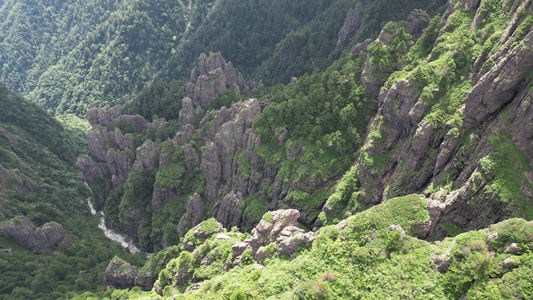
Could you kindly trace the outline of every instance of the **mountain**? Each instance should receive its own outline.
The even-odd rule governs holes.
[[[62,126],[42,109],[1,87],[0,138],[0,275],[1,299],[67,298],[84,299],[322,299],[373,298],[486,299],[531,299],[533,190],[531,127],[533,12],[531,1],[451,0],[446,8],[441,2],[302,1],[282,3],[278,1],[145,2],[139,1],[95,3],[9,1],[0,8],[1,39],[4,79],[22,90],[46,68],[57,95],[38,88],[24,91],[51,112],[86,113],[88,124],[73,115],[61,116]],[[131,254],[106,238],[97,226],[114,229],[145,253]],[[78,42],[89,38],[87,60],[82,58]],[[106,215],[91,215],[89,203]],[[52,16],[64,23],[45,22]]]
[[[77,141],[75,133],[63,126],[40,107],[9,91],[5,86],[0,84],[0,184],[0,299],[55,299],[65,297],[68,293],[103,288],[102,278],[109,259],[118,254],[138,263],[144,262],[144,255],[133,256],[124,252],[120,246],[107,240],[104,235],[98,228],[98,217],[91,215],[86,200],[90,195],[75,165],[76,157],[87,150],[80,147]]]
[[[292,83],[263,90],[244,78],[220,53],[203,54],[185,89],[177,124],[161,119],[145,120],[142,116],[123,115],[119,108],[89,110],[88,118],[93,127],[89,136],[90,155],[77,160],[89,185],[97,187],[100,205],[115,211],[107,219],[113,227],[128,233],[143,247],[154,250],[173,245],[137,272],[154,281],[154,292],[131,291],[129,297],[225,297],[232,299],[280,297],[306,299],[359,297],[367,299],[397,294],[399,298],[529,298],[531,285],[526,279],[531,270],[530,245],[533,192],[531,139],[527,129],[531,124],[533,18],[531,2],[463,1],[451,1],[444,15],[431,18],[421,10],[414,10],[406,20],[386,23],[376,40],[359,43],[325,70],[293,79]],[[170,87],[163,87],[150,91],[164,100]],[[165,130],[174,126],[180,129],[174,134]],[[149,97],[135,100],[143,104]],[[170,235],[177,227],[179,236]]]
[[[0,80],[13,90],[26,96],[53,114],[73,113],[84,117],[88,108],[122,104],[131,99],[145,86],[156,81],[184,80],[189,76],[190,68],[202,52],[222,52],[248,77],[269,85],[289,81],[292,76],[299,76],[316,68],[327,68],[349,44],[350,37],[357,41],[377,33],[383,21],[405,19],[412,9],[422,7],[432,15],[443,6],[444,1],[404,1],[389,9],[386,1],[362,1],[334,0],[285,2],[281,1],[192,0],[186,1],[155,0],[115,1],[94,0],[88,1],[48,1],[8,0],[0,9]]]

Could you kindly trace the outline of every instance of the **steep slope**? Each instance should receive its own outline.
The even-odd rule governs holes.
[[[433,15],[444,7],[446,1],[396,1],[392,4],[388,1],[366,1],[341,0],[285,2],[281,1],[239,1],[232,0],[218,2],[213,11],[193,34],[179,46],[169,62],[169,67],[163,70],[159,78],[168,80],[174,77],[176,73],[186,76],[200,53],[209,51],[222,53],[226,58],[234,63],[235,67],[247,77],[266,85],[271,85],[290,82],[292,76],[300,76],[306,73],[312,73],[316,68],[325,69],[340,56],[341,52],[355,42],[360,42],[369,37],[377,34],[384,22],[391,21],[404,20],[413,9],[421,8]]]
[[[531,173],[531,141],[528,129],[531,125],[531,72],[533,68],[531,49],[533,36],[531,15],[533,7],[529,1],[502,2],[494,1],[471,2],[455,1],[450,3],[442,24],[435,20],[422,38],[402,57],[395,56],[394,49],[381,39],[369,46],[369,53],[362,81],[371,97],[379,100],[379,110],[371,122],[368,135],[351,172],[346,175],[337,192],[327,202],[322,217],[348,214],[396,195],[418,192],[442,203],[434,209],[442,216],[429,233],[438,239],[451,233],[450,228],[478,229],[512,216],[532,219],[533,183]],[[351,189],[354,193],[340,197],[341,189]],[[386,81],[382,74],[392,74]]]
[[[285,2],[281,1],[191,0],[170,1],[166,0],[104,1],[100,0],[82,1],[22,1],[8,0],[0,9],[0,80],[13,90],[23,94],[53,114],[71,113],[84,116],[88,108],[122,104],[136,95],[144,86],[157,80],[167,82],[188,77],[191,67],[202,52],[221,51],[249,78],[256,78],[267,84],[286,82],[293,76],[299,76],[316,68],[326,68],[348,44],[351,36],[358,40],[377,33],[383,20],[404,19],[412,9],[421,5],[431,14],[444,5],[444,0],[428,1],[404,1],[389,9],[386,1],[333,0]],[[347,19],[343,28],[344,16],[357,6],[358,13]]]
[[[429,210],[425,209],[432,202],[417,195],[394,198],[348,218],[338,224],[324,227],[317,231],[304,233],[295,222],[299,214],[297,210],[280,210],[266,213],[251,235],[225,230],[213,219],[203,222],[188,232],[183,242],[168,249],[152,259],[138,273],[161,270],[152,292],[143,292],[139,289],[125,290],[111,290],[102,298],[113,299],[120,297],[130,299],[374,299],[378,298],[397,299],[527,299],[533,296],[530,277],[533,271],[532,256],[529,250],[532,246],[533,222],[515,218],[493,225],[488,228],[461,234],[441,241],[430,242],[417,238],[423,229],[434,221]],[[96,299],[94,294],[87,293],[75,299]]]
[[[125,191],[120,201],[119,221],[127,225],[126,215],[137,217],[139,224],[160,227],[138,215],[153,217],[167,194],[174,208],[181,202],[180,214],[167,214],[169,221],[181,215],[178,227],[180,244],[171,251],[176,258],[164,268],[163,256],[142,269],[153,282],[161,270],[154,291],[168,298],[181,294],[190,297],[264,298],[275,296],[294,298],[360,297],[374,298],[400,291],[399,297],[458,298],[467,295],[469,299],[529,297],[531,258],[527,252],[531,238],[531,210],[533,195],[531,140],[528,129],[531,125],[531,88],[533,21],[533,6],[530,1],[452,1],[443,17],[429,18],[418,10],[406,22],[386,23],[377,40],[357,45],[326,71],[294,79],[292,84],[271,89],[264,98],[239,101],[239,92],[247,92],[253,85],[227,78],[242,78],[217,54],[202,56],[199,75],[193,71],[180,112],[180,131],[168,142],[143,141],[146,134],[141,132],[135,159],[130,161],[137,180],[154,186],[151,201],[138,204],[135,211]],[[251,235],[223,231],[237,225],[250,230],[263,217]],[[295,220],[308,227],[334,224],[309,233],[292,226]],[[109,163],[116,150],[102,150],[101,163]],[[117,129],[94,126],[93,131],[103,130],[116,139]],[[263,212],[285,207],[298,208],[301,212]],[[196,190],[179,193],[192,182]],[[417,26],[424,23],[428,26],[421,35]],[[113,180],[102,180],[110,192]],[[131,297],[149,296],[136,290]],[[277,219],[290,220],[291,225],[277,223]],[[216,218],[194,226],[209,216]],[[113,111],[98,110],[105,117]],[[337,177],[352,166],[337,183]],[[279,235],[268,235],[273,227]],[[317,257],[330,263],[324,267]],[[102,139],[99,144],[114,145]],[[127,188],[134,195],[134,184]],[[220,108],[212,103],[229,105]]]
[[[3,66],[0,72],[0,79],[17,92],[23,93],[52,113],[73,113],[84,116],[88,107],[110,105],[121,103],[131,95],[136,93],[151,79],[156,70],[161,69],[173,50],[202,20],[209,11],[213,1],[209,0],[193,1],[170,1],[166,0],[150,1],[38,1],[18,1],[10,0],[0,9],[0,25],[2,29],[0,36],[0,62]]]
[[[0,299],[55,299],[64,297],[68,291],[72,292],[103,289],[101,277],[110,258],[117,253],[124,254],[120,246],[107,240],[98,227],[98,217],[91,215],[85,199],[90,195],[75,165],[76,156],[86,151],[75,143],[70,132],[38,106],[9,91],[6,87],[0,84],[0,178]],[[132,261],[139,263],[144,262],[141,255]],[[128,260],[131,256],[126,254]]]
[[[300,78],[297,83],[281,88],[267,97],[272,100],[242,99],[255,90],[255,84],[246,81],[218,52],[200,56],[199,71],[194,70],[186,89],[187,97],[182,101],[178,124],[173,120],[156,119],[149,123],[139,115],[123,115],[120,108],[89,110],[88,119],[93,127],[88,136],[91,155],[79,158],[78,164],[86,180],[96,194],[98,207],[105,208],[108,223],[116,229],[130,234],[134,241],[149,251],[173,244],[191,228],[207,217],[213,216],[227,228],[235,226],[250,230],[267,210],[287,206],[302,210],[302,223],[311,226],[315,221],[332,185],[331,180],[347,169],[359,142],[373,105],[361,97],[362,89],[356,84],[352,73],[357,64],[348,58],[341,60],[325,72]],[[305,106],[317,108],[301,115],[301,119],[290,119],[291,114]],[[325,105],[332,107],[331,113],[319,108]],[[331,102],[323,104],[322,97],[331,97]],[[309,126],[315,127],[311,136],[306,131]],[[179,132],[172,131],[179,124]]]

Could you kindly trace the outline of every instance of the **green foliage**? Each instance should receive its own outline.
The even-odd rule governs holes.
[[[40,226],[47,222],[54,221],[60,223],[74,241],[72,247],[62,243],[54,252],[47,250],[38,256],[18,245],[15,241],[0,235],[0,248],[11,248],[12,254],[0,251],[0,299],[61,299],[87,290],[103,291],[104,287],[101,279],[110,259],[117,253],[131,262],[142,264],[144,259],[123,252],[123,248],[117,243],[109,241],[98,227],[99,217],[89,214],[86,200],[90,193],[83,183],[83,179],[75,165],[75,160],[78,155],[86,153],[86,123],[71,115],[59,118],[63,126],[37,106],[10,92],[0,84],[0,185],[0,215],[8,219],[21,215],[29,218],[35,225]],[[101,188],[103,193],[105,188],[105,184]]]
[[[132,2],[110,2],[99,0],[91,0],[83,3],[38,1],[15,3],[10,1],[0,9],[1,31],[0,42],[0,79],[17,92],[23,92],[50,112],[57,113],[67,112],[83,116],[89,107],[111,105],[122,103],[149,83],[157,72],[164,68],[175,50],[202,22],[210,11],[213,0],[183,1],[162,0],[154,1],[136,0]],[[143,106],[143,111],[158,111],[154,104],[153,109]]]
[[[390,252],[397,251],[399,250],[402,244],[402,238],[401,231],[397,230],[394,230],[389,233],[388,234],[385,240],[385,242],[386,250]]]
[[[139,114],[149,122],[154,121],[153,117],[156,116],[170,120],[178,118],[178,114],[181,109],[181,102],[185,95],[185,84],[181,81],[174,80],[169,83],[158,81],[142,89],[134,100],[126,103],[123,109],[124,113],[129,114]]]
[[[533,227],[531,223],[526,221],[522,219],[513,218],[502,223],[497,224],[493,226],[492,230],[498,234],[498,238],[496,240],[492,241],[493,251],[499,252],[503,252],[511,243],[515,243],[518,245],[519,251],[518,253],[527,253],[533,251]]]
[[[142,169],[139,174],[133,171],[129,173],[126,181],[124,184],[124,196],[123,194],[121,205],[143,206],[147,204],[151,201],[151,197],[153,192],[153,188],[155,181],[153,174],[147,169]]]
[[[239,289],[235,291],[231,294],[231,295],[229,299],[232,300],[245,300],[249,298],[247,296],[243,289]]]
[[[446,222],[445,224],[444,222],[444,227],[449,236],[455,236],[461,233],[463,233],[463,229],[460,227],[450,222]]]
[[[502,202],[508,203],[517,216],[529,218],[533,218],[533,210],[531,207],[531,200],[525,197],[522,191],[522,186],[524,185],[531,189],[533,186],[525,176],[524,174],[531,171],[529,161],[515,144],[510,134],[505,131],[501,131],[499,135],[491,137],[491,143],[495,150],[480,161],[484,171],[494,175],[495,177],[485,188],[486,192],[497,195]]]
[[[403,66],[405,62],[403,57],[407,54],[408,46],[412,41],[412,37],[407,33],[410,29],[410,24],[407,22],[388,22],[382,30],[387,34],[392,36],[391,40],[376,41],[369,45],[368,52],[370,58],[369,62],[376,68],[373,74],[367,74],[371,77],[377,77],[389,74]]]
[[[248,78],[253,78],[268,85],[289,81],[291,77],[313,72],[315,68],[324,69],[340,56],[341,51],[376,34],[388,20],[404,20],[412,9],[422,7],[432,13],[438,11],[446,1],[398,1],[392,4],[387,1],[316,0],[312,1],[259,3],[255,1],[229,0],[223,2],[210,0],[172,1],[168,0],[121,2],[92,0],[83,3],[37,1],[17,3],[9,0],[0,9],[0,80],[16,91],[25,94],[52,113],[72,113],[82,116],[89,107],[122,104],[134,98],[135,93],[142,91],[136,102],[148,120],[155,114],[166,118],[179,112],[179,93],[166,88],[159,81],[169,82],[174,79],[186,79],[199,54],[207,50],[220,51]],[[337,45],[338,33],[343,24],[344,15],[356,5],[361,9],[362,21],[353,38]]]
[[[447,272],[443,282],[446,286],[448,290],[453,296],[458,297],[462,295],[476,282],[484,282],[491,278],[496,277],[499,273],[499,266],[493,256],[488,252],[483,253],[477,251],[467,255],[461,264],[453,264]]]
[[[268,210],[268,209],[265,204],[265,199],[262,198],[248,197],[244,199],[245,205],[243,212],[244,217],[250,222],[257,224]]]
[[[363,132],[374,105],[361,96],[364,89],[357,85],[358,78],[355,76],[360,72],[361,62],[355,61],[347,54],[323,73],[317,73],[299,78],[298,83],[272,89],[271,93],[266,96],[273,104],[266,108],[254,122],[253,129],[262,136],[262,145],[255,151],[270,163],[279,167],[284,180],[290,182],[307,177],[318,183],[337,174],[346,169],[353,158],[360,142],[360,136]],[[326,195],[307,197],[293,194],[312,207],[325,200]]]

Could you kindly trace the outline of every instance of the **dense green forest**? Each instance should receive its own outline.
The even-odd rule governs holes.
[[[533,56],[533,4],[529,1],[361,1],[338,0],[304,1],[169,0],[87,1],[0,0],[0,81],[0,144],[0,299],[532,299],[533,295],[533,172],[530,128],[533,124]],[[107,238],[98,227],[105,226],[123,235],[143,252],[133,254]]]
[[[210,51],[223,53],[246,77],[268,85],[288,82],[292,76],[299,76],[316,68],[325,69],[338,57],[343,49],[347,49],[354,43],[376,35],[385,21],[405,19],[412,9],[422,7],[432,14],[441,9],[443,1],[399,2],[394,8],[384,1],[369,1],[337,0],[285,2],[281,1],[252,1],[220,0],[174,1],[162,0],[108,1],[98,0],[84,1],[21,1],[9,0],[0,9],[0,79],[11,89],[28,97],[52,114],[73,113],[83,117],[89,107],[122,104],[133,98],[145,85],[158,81],[188,79],[192,67],[201,53]],[[337,48],[338,35],[347,12],[358,6],[361,20],[357,31]]]
[[[0,299],[56,299],[75,294],[80,291],[101,289],[105,286],[102,281],[103,273],[110,259],[118,253],[138,263],[144,262],[143,253],[135,256],[126,253],[119,245],[107,240],[98,228],[99,217],[90,214],[86,199],[90,194],[74,164],[76,156],[87,151],[85,143],[79,143],[81,133],[75,131],[81,121],[73,118],[65,127],[46,113],[43,109],[11,92],[4,86],[0,84],[0,104],[3,108],[0,112],[0,225],[2,229],[9,224],[24,225],[14,216],[26,216],[37,228],[54,221],[62,225],[71,239],[73,243],[63,243],[57,248],[45,248],[39,256],[9,236],[0,235],[0,249],[11,249],[11,252],[0,252]],[[30,228],[26,227],[14,227],[20,232],[19,241],[31,241]]]

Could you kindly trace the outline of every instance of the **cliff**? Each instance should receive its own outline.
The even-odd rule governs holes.
[[[530,2],[505,2],[498,6],[490,6],[488,1],[452,2],[441,23],[435,19],[420,40],[412,46],[401,63],[405,67],[398,68],[393,65],[381,65],[372,52],[368,54],[362,82],[368,86],[367,92],[379,102],[379,109],[369,126],[367,137],[351,172],[346,175],[344,181],[352,177],[358,182],[352,184],[353,192],[350,196],[353,200],[344,213],[358,211],[358,206],[373,205],[393,196],[416,192],[439,202],[439,217],[428,234],[435,238],[441,238],[451,233],[446,228],[456,226],[466,230],[474,230],[513,216],[532,218],[533,184],[531,173],[531,144],[529,131],[522,129],[531,126],[531,73],[533,60],[530,54],[533,35],[530,15],[533,9]],[[349,200],[330,197],[324,209],[325,216],[341,211]],[[368,50],[380,43],[384,48],[392,46],[382,41],[383,31],[378,40]],[[386,80],[375,74],[393,74]],[[503,21],[499,28],[492,27],[498,20]]]

